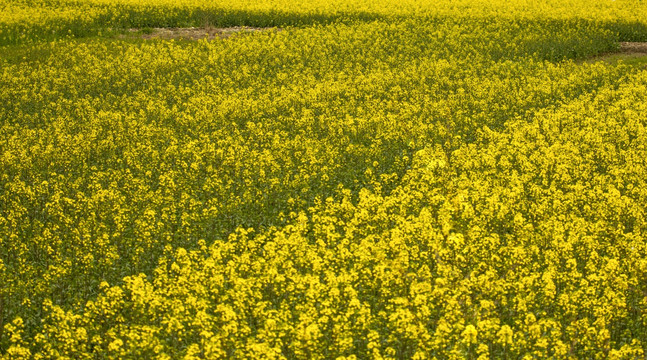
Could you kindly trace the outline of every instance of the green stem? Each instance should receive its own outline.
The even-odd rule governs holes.
[[[0,294],[0,354],[1,352],[1,347],[3,338],[4,322],[4,295],[1,291]]]

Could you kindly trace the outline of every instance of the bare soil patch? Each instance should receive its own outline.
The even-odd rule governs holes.
[[[177,28],[163,28],[141,29],[129,29],[128,34],[123,36],[137,36],[146,39],[158,39],[169,40],[174,39],[195,40],[199,40],[203,39],[212,40],[220,38],[226,38],[237,34],[264,31],[276,31],[280,28],[270,28],[248,27],[237,26],[237,27],[218,28],[216,27],[199,27]]]
[[[613,52],[603,53],[588,59],[584,60],[584,62],[591,63],[602,61],[610,63],[616,63],[619,61],[628,62],[636,65],[647,64],[647,42],[621,42],[618,50]]]
[[[632,54],[639,55],[637,54],[647,55],[647,42],[622,42],[620,48],[620,53],[628,54]]]

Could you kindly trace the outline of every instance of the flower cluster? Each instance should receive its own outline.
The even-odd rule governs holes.
[[[634,1],[594,2],[583,8],[580,1],[541,2],[482,0],[404,2],[396,8],[387,0],[340,1],[330,6],[318,1],[226,2],[147,0],[37,2],[9,0],[0,7],[0,193],[0,358],[263,358],[272,359],[439,358],[593,358],[636,359],[647,351],[647,162],[647,73],[640,59],[625,63],[584,62],[583,58],[616,48],[618,40],[647,38],[646,6]],[[218,15],[238,25],[277,25],[283,28],[210,41],[175,41],[91,37],[83,29],[103,31],[122,26],[195,25],[199,18]],[[509,6],[510,13],[497,14],[502,6]]]
[[[342,22],[384,20],[398,21],[404,18],[431,19],[484,19],[490,23],[502,20],[527,21],[533,22],[551,20],[544,28],[549,32],[556,30],[552,26],[561,26],[553,20],[573,22],[585,21],[621,34],[627,41],[646,40],[644,20],[647,16],[647,8],[641,1],[627,0],[608,1],[580,0],[546,0],[535,2],[524,0],[402,0],[395,2],[388,0],[263,0],[257,1],[237,0],[40,0],[4,0],[0,5],[0,45],[28,43],[59,39],[63,37],[82,37],[113,33],[117,30],[133,28],[207,26],[223,27],[228,26],[283,27]]]

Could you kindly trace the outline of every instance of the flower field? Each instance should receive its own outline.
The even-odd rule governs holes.
[[[6,0],[0,3],[0,359],[17,359],[646,359],[647,349],[647,56],[602,61],[600,55],[617,51],[622,41],[647,41],[647,3],[643,1],[409,0],[261,0]],[[147,39],[127,34],[162,27],[236,27],[266,28],[211,40]]]

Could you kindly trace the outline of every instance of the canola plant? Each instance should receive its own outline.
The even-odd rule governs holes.
[[[0,359],[218,359],[490,359],[581,358],[644,359],[647,348],[647,59],[635,57],[617,61],[596,61],[598,55],[616,51],[622,41],[647,41],[647,4],[640,1],[514,1],[488,0],[433,1],[339,0],[333,1],[7,0],[0,5]],[[251,25],[268,29],[210,41],[143,39],[122,33],[130,28]]]

